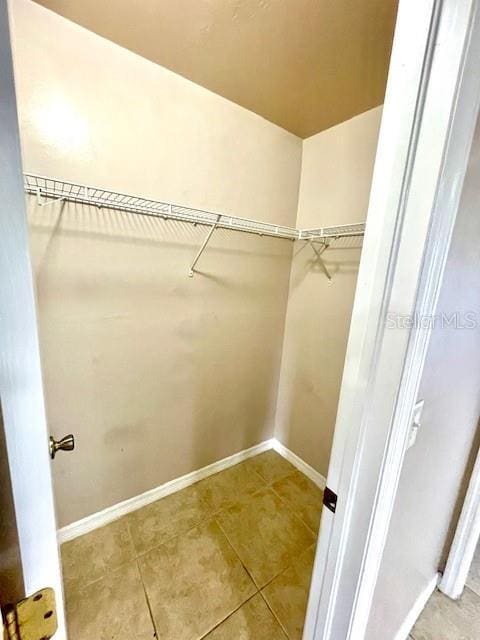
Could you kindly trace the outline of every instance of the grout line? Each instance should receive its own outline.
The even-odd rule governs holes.
[[[245,570],[255,589],[255,592],[231,611],[213,627],[207,631],[205,635],[201,636],[203,640],[206,636],[219,626],[240,609],[240,608],[254,597],[260,593],[259,588],[248,570],[242,561],[229,539],[227,535],[217,520],[215,516],[209,517],[208,521],[213,521],[216,523],[224,537],[242,566]],[[142,573],[138,564],[138,559],[150,552],[148,551],[135,559],[141,576],[142,583],[154,628],[157,635],[155,637],[159,638],[156,629],[155,624],[151,610],[147,591],[143,579]],[[186,534],[202,524],[206,520],[185,531],[173,537],[179,537]],[[162,547],[167,542],[168,541],[166,541],[154,548]],[[169,538],[170,541],[173,538]]]
[[[193,525],[184,531],[174,534],[153,547],[145,551],[138,552],[132,537],[132,541],[135,552],[135,557],[138,558],[142,557],[154,550],[176,538],[189,532],[206,522],[214,520],[220,525],[216,519],[218,515],[234,506],[240,502],[251,497],[260,491],[264,490],[270,486],[266,484],[251,494],[242,495],[236,500],[227,506],[216,509],[206,514]],[[264,479],[254,470],[252,471],[265,483]],[[140,511],[147,507],[141,507],[136,511]],[[206,478],[198,482],[203,482],[209,478]],[[220,474],[229,469],[226,469],[218,473]],[[131,514],[126,514],[125,519]],[[223,533],[226,535],[222,528],[221,527]],[[237,464],[244,464],[241,462]],[[163,497],[158,500],[161,501]],[[170,496],[166,496],[167,499]],[[128,521],[127,526],[129,527]]]
[[[154,638],[159,638],[158,632],[156,626],[152,610],[150,601],[147,590],[145,584],[142,572],[137,558],[135,561],[140,578],[145,598],[150,617],[152,624],[154,632]]]
[[[272,480],[268,485],[271,488],[273,488],[273,485],[279,483],[277,482],[283,481],[297,473],[300,473],[297,469],[293,468],[293,470],[287,473]]]
[[[271,606],[270,604],[263,593],[263,589],[258,592],[261,596],[267,607],[270,611],[288,640],[290,640],[290,637],[286,629],[274,610]]]
[[[215,520],[230,545],[240,561],[245,570],[252,580],[259,593],[286,571],[293,566],[293,564],[289,564],[277,574],[267,581],[264,585],[260,587],[247,567],[239,555],[229,537],[229,536],[215,516]],[[316,547],[318,540],[318,533],[313,532],[293,511],[292,508],[288,505],[292,515],[302,522],[314,536],[314,541],[300,552],[300,556],[312,547]],[[286,502],[279,496],[282,504],[286,505]],[[271,486],[267,486],[267,489],[271,489]],[[276,494],[272,488],[272,492]],[[264,490],[264,488],[259,490],[259,491]],[[253,495],[259,492],[255,492]]]
[[[319,528],[317,531],[313,530],[311,526],[307,523],[299,513],[297,513],[294,507],[290,502],[290,501],[283,497],[271,486],[272,491],[288,508],[292,515],[293,515],[303,523],[307,528],[315,537],[317,540],[319,533]],[[320,523],[321,511],[320,510],[319,519],[319,527]]]
[[[251,581],[255,592],[241,603],[206,633],[202,638],[205,637],[229,618],[254,597],[259,594],[288,640],[289,636],[287,631],[262,592],[273,581],[288,570],[293,565],[289,564],[262,586],[259,586],[240,556],[227,533],[219,522],[218,517],[223,512],[227,511],[238,503],[251,500],[253,496],[262,491],[271,491],[280,500],[281,508],[290,513],[314,534],[315,540],[312,545],[316,544],[318,535],[297,515],[292,504],[273,489],[273,484],[298,472],[304,474],[296,469],[289,473],[268,483],[252,466],[251,470],[261,483],[259,489],[251,494],[242,494],[228,505],[204,514],[197,522],[183,531],[175,534],[144,552],[138,552],[132,531],[131,523],[128,519],[129,513],[119,519],[124,520],[128,538],[132,546],[133,558],[112,569],[108,569],[104,575],[95,580],[81,585],[81,589],[89,587],[93,584],[107,577],[117,570],[131,562],[135,563],[138,572],[153,628],[155,638],[159,639],[148,592],[144,580],[140,565],[140,560],[149,553],[163,546],[172,540],[186,535],[195,529],[209,522],[214,521]],[[220,475],[228,470],[228,468],[218,472]],[[136,509],[141,512],[147,506]],[[303,553],[309,549],[310,545],[301,552]],[[236,463],[241,464],[246,461]]]
[[[107,524],[100,528],[109,526],[115,522],[119,522],[125,520],[126,527],[134,550],[134,559],[140,558],[177,537],[187,533],[204,523],[217,517],[221,513],[229,509],[239,502],[250,497],[263,490],[271,486],[266,481],[255,469],[250,469],[253,473],[264,485],[251,494],[247,494],[243,495],[226,507],[222,507],[207,513],[186,530],[179,533],[174,534],[166,539],[145,551],[138,551],[131,529],[129,519],[130,516],[141,511],[154,504],[168,498],[176,493],[167,495],[154,502],[141,507],[121,517],[117,520]],[[238,466],[243,464],[249,460],[247,459],[196,482],[180,491],[184,491],[188,490],[201,482],[205,482],[212,478]],[[98,531],[98,528],[90,532],[86,533],[79,537]],[[70,540],[59,544],[62,546],[71,542]],[[252,459],[262,454],[258,454],[250,459]],[[91,582],[96,582],[99,578]]]
[[[178,537],[185,535],[191,532],[192,530],[213,519],[213,516],[209,515],[197,522],[180,533],[176,533],[148,549],[144,551],[139,551],[138,552],[134,544],[135,554],[135,559],[140,559],[144,557],[148,554],[162,547]]]
[[[60,544],[69,541],[102,527],[163,498],[190,487],[199,482],[228,469],[268,450],[272,449],[273,445],[272,440],[270,439],[218,461],[180,477],[174,479],[138,495],[111,506],[65,526],[58,530],[57,534]]]
[[[138,555],[137,550],[133,536],[133,535],[131,531],[130,524],[128,520],[129,519],[125,517],[125,524],[131,544],[134,552],[135,560],[137,559]]]
[[[263,484],[267,487],[269,486],[268,482],[266,481],[256,469],[252,469],[253,473],[261,480]],[[251,458],[252,460],[257,456],[255,456]],[[259,455],[261,455],[260,453]]]
[[[477,592],[473,589],[467,584],[465,584],[464,589],[470,591],[475,597],[476,598],[480,600],[480,593]],[[460,598],[456,600],[458,601]]]
[[[296,562],[298,562],[299,558],[312,548],[316,549],[317,541],[308,546],[303,550],[299,554],[293,561],[292,563],[288,565],[272,578],[259,590],[263,590],[266,588],[275,580],[282,575],[295,566]]]
[[[263,593],[266,588],[279,577],[285,574],[289,570],[294,568],[294,562],[289,565],[282,571],[269,581],[260,591],[260,593],[265,601],[268,607],[269,608],[288,638],[290,639],[288,632],[273,608],[268,601],[265,594]],[[312,545],[308,546],[305,550],[301,552],[297,558],[297,560],[304,554],[312,548],[316,548],[317,539]],[[310,576],[309,590],[310,590],[311,578]],[[306,615],[306,610],[304,614],[304,620]],[[313,572],[313,566],[312,569]]]
[[[73,578],[69,580],[64,579],[63,582],[65,591],[71,591],[67,587],[67,583],[74,584],[78,585],[71,588],[72,591],[78,591],[86,589],[91,587],[101,581],[106,579],[114,573],[118,571],[128,565],[136,562],[136,557],[134,556],[124,561],[118,565],[105,569],[105,573],[98,577],[94,579],[85,581],[86,582],[81,581],[77,578]]]
[[[247,574],[251,580],[256,589],[256,593],[260,592],[260,588],[257,584],[253,576],[249,570],[244,563],[242,559],[239,554],[235,548],[228,535],[221,525],[221,524],[215,517],[215,522],[225,537],[230,547],[231,547],[239,561],[245,570]]]
[[[253,473],[259,478],[263,485],[252,494],[243,494],[231,504],[203,516],[194,524],[181,533],[177,533],[144,552],[138,552],[128,518],[129,514],[122,516],[118,521],[125,520],[125,527],[134,554],[132,558],[118,566],[107,570],[105,574],[96,579],[81,585],[80,588],[86,588],[107,577],[117,570],[131,562],[135,562],[140,578],[156,637],[158,636],[148,594],[140,567],[139,560],[149,553],[163,546],[175,538],[186,535],[194,529],[199,527],[208,522],[214,521],[217,525],[254,586],[255,592],[222,620],[214,627],[208,631],[207,635],[215,628],[221,624],[232,615],[254,596],[260,594],[288,639],[288,634],[261,592],[274,580],[290,568],[290,564],[273,577],[266,583],[260,587],[247,567],[244,563],[228,535],[218,520],[218,516],[240,502],[247,501],[261,491],[271,490],[274,495],[278,497],[284,508],[303,524],[317,538],[318,534],[312,531],[308,526],[295,512],[293,506],[273,489],[273,484],[290,476],[297,472],[304,474],[295,468],[291,473],[276,479],[269,483],[256,470],[252,468]],[[316,543],[316,538],[302,553]],[[137,512],[143,510],[147,506],[137,508]],[[227,468],[217,473],[221,474],[229,469]],[[208,480],[206,478],[197,482]],[[246,461],[236,463],[241,464]]]
[[[237,607],[232,611],[224,618],[214,626],[207,631],[205,635],[204,635],[198,640],[203,640],[211,633],[216,629],[237,612],[246,604],[260,593],[257,591],[249,597]]]

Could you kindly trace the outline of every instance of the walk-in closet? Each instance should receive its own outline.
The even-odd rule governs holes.
[[[52,462],[69,640],[254,640],[301,640],[363,238],[396,13],[396,0],[362,2],[226,0],[105,3],[11,0],[11,14],[15,75],[48,424],[52,439]]]

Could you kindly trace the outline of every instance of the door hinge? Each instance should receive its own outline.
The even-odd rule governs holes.
[[[53,588],[45,588],[24,599],[13,605],[10,605],[4,609],[4,617],[6,625],[6,636],[7,640],[50,640],[57,630],[57,617],[55,599],[55,594]]]
[[[337,499],[337,495],[330,489],[327,486],[324,491],[323,498],[323,504],[330,510],[334,513],[336,512]]]

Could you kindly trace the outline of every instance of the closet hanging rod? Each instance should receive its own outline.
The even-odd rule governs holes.
[[[203,210],[126,194],[119,192],[29,173],[24,173],[24,189],[29,194],[36,195],[38,203],[43,206],[57,201],[65,201],[124,211],[131,213],[156,217],[212,227],[221,228],[258,235],[293,240],[309,240],[320,241],[326,239],[336,239],[344,237],[360,237],[364,235],[365,223],[359,223],[309,229],[302,229],[269,223],[257,220]],[[49,202],[43,202],[46,197]]]

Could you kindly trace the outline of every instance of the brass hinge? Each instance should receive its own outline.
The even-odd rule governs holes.
[[[51,640],[57,629],[57,619],[54,590],[50,588],[45,588],[9,607],[4,611],[4,615],[6,624],[6,636],[7,640]]]

